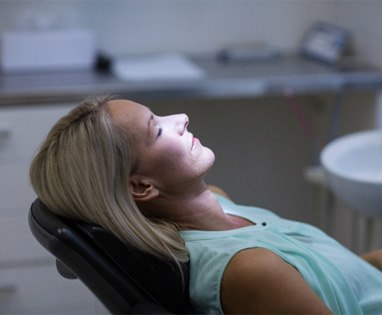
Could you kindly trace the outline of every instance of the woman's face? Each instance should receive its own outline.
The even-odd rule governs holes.
[[[160,191],[165,192],[177,191],[185,187],[194,181],[199,181],[214,162],[214,154],[210,149],[203,146],[198,139],[193,136],[187,129],[189,120],[186,114],[179,114],[167,116],[157,116],[150,111],[147,107],[127,100],[114,100],[108,102],[108,107],[112,117],[130,133],[132,134],[135,140],[135,148],[137,155],[137,169],[134,174],[140,176],[150,179]]]

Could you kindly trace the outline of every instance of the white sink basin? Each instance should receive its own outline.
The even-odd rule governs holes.
[[[341,137],[328,144],[323,150],[321,154],[321,162],[326,172],[329,185],[335,194],[346,202],[356,210],[370,216],[382,216],[382,130],[374,130],[355,133]]]

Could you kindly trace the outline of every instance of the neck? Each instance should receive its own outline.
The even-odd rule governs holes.
[[[174,194],[162,193],[151,202],[140,206],[145,213],[149,215],[158,217],[173,221],[182,229],[211,230],[226,230],[241,227],[249,224],[243,219],[225,214],[218,201],[214,193],[209,189],[207,185],[203,183],[199,188],[185,192]]]

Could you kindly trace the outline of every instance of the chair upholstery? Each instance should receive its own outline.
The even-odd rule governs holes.
[[[113,314],[186,314],[196,314],[189,301],[188,288],[189,264],[182,264],[183,277],[177,265],[173,262],[165,261],[127,246],[116,237],[99,226],[90,224],[61,217],[54,214],[37,198],[32,204],[29,214],[29,225],[33,234],[40,244],[55,256],[59,273],[66,278],[79,278]]]

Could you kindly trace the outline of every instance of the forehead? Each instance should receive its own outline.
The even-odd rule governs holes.
[[[148,108],[140,104],[136,103],[132,101],[124,100],[112,100],[107,103],[108,110],[115,121],[122,124],[126,123],[133,124],[138,124],[142,122],[142,120],[148,119],[150,117],[151,113]]]

